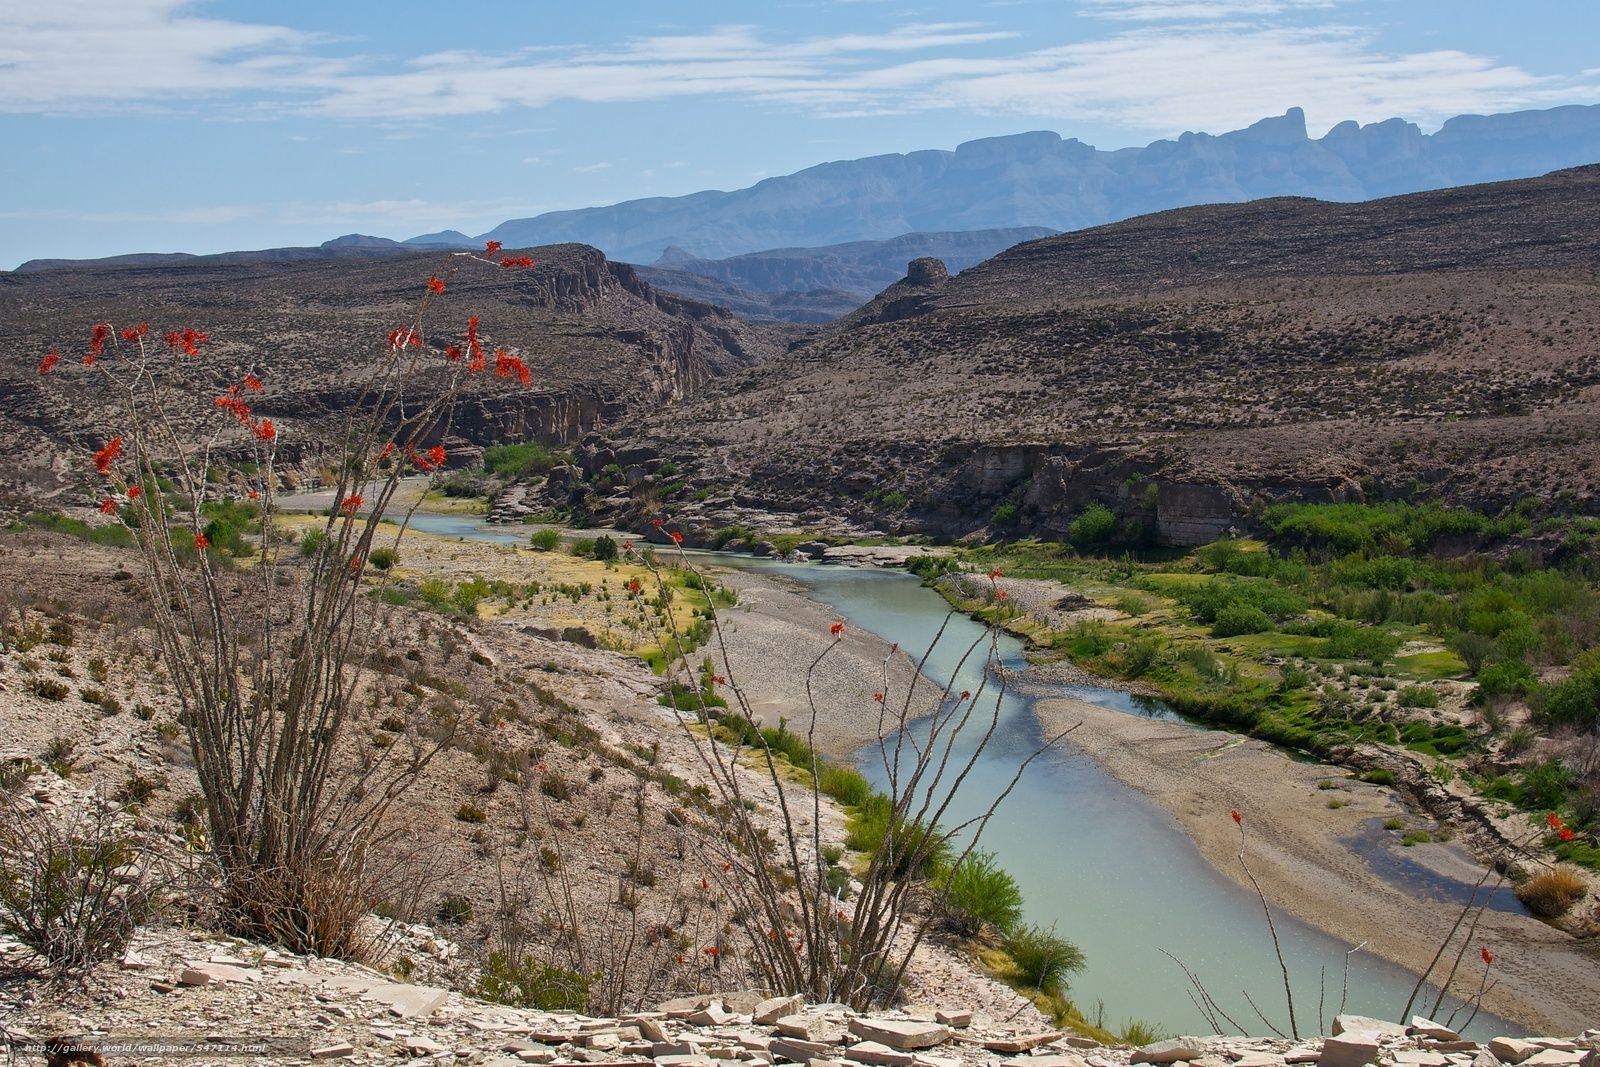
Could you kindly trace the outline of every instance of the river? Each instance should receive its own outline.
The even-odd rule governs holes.
[[[1286,1028],[1280,973],[1257,898],[1212,867],[1169,814],[1101,770],[1093,761],[1069,749],[1049,754],[1029,769],[980,842],[1017,880],[1025,895],[1026,920],[1053,928],[1083,949],[1088,965],[1072,979],[1070,995],[1087,1016],[1117,1030],[1130,1018],[1145,1019],[1175,1033],[1207,1032],[1210,1028],[1190,999],[1188,980],[1163,950],[1185,961],[1229,1014],[1256,1034],[1268,1032],[1242,997],[1245,989],[1280,1028]],[[763,560],[735,554],[697,553],[725,566],[786,578],[849,621],[920,658],[948,613],[946,601],[906,571]],[[1302,1031],[1317,1027],[1320,989],[1325,1026],[1338,1006],[1348,945],[1276,909],[1274,917],[1291,974]],[[1012,691],[1002,699],[1000,731],[981,757],[955,806],[970,814],[1008,781],[1017,760],[1041,744],[1041,730],[1028,696]],[[1393,1019],[1406,1001],[1416,976],[1368,953],[1350,955],[1347,1011]],[[940,687],[949,682],[963,651],[981,634],[981,624],[958,614],[926,661],[925,672]],[[525,540],[526,529],[489,526],[468,517],[416,514],[412,528],[431,533],[508,543]],[[1075,685],[1064,688],[1072,696],[1134,714],[1177,717],[1158,703],[1133,700],[1118,690]],[[1018,639],[1002,634],[999,653],[1006,669],[1025,670],[1024,646]],[[1522,1032],[1504,1020],[1480,1012],[1470,1031],[1479,1036]],[[977,690],[982,663],[967,663],[951,688]],[[863,772],[881,777],[875,745],[858,760]]]

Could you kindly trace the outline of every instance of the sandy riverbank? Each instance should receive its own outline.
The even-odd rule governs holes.
[[[1236,809],[1244,815],[1249,866],[1273,904],[1343,940],[1418,972],[1425,968],[1461,912],[1461,905],[1441,898],[1445,881],[1470,888],[1484,872],[1460,846],[1434,842],[1406,848],[1380,823],[1391,816],[1420,827],[1428,821],[1407,811],[1393,790],[1356,781],[1340,768],[1293,759],[1266,743],[1182,723],[1149,719],[1055,695],[1038,698],[1034,708],[1048,729],[1081,722],[1070,741],[1119,780],[1144,793],[1173,815],[1209,863],[1243,885],[1249,886],[1238,859],[1240,836],[1228,813]],[[1503,891],[1483,914],[1458,980],[1467,995],[1475,990],[1482,969],[1477,958],[1480,943],[1494,952],[1496,985],[1485,999],[1486,1009],[1543,1033],[1576,1032],[1600,1020],[1600,946],[1583,943],[1519,911]]]
[[[714,637],[707,649],[722,672],[743,691],[757,720],[774,726],[783,718],[798,734],[813,730],[812,744],[821,754],[845,759],[880,735],[881,721],[874,693],[886,692],[891,710],[901,707],[917,671],[909,658],[876,635],[850,626],[816,671],[812,681],[819,704],[815,722],[805,693],[808,667],[834,640],[828,628],[841,618],[779,578],[730,569],[719,570],[718,579],[738,591],[739,603],[721,613],[722,645]],[[917,685],[915,707],[917,713],[930,709],[940,692],[924,679]]]

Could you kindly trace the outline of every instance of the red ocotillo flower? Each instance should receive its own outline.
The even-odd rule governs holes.
[[[502,242],[495,240],[490,240],[485,242],[485,255],[488,257],[493,257],[499,253],[503,246]]]
[[[684,540],[683,534],[678,531],[672,531],[669,535],[674,542],[681,545]]]
[[[657,517],[651,520],[651,525],[656,528],[663,527],[664,521],[662,518]]]
[[[45,355],[40,361],[38,365],[38,373],[42,375],[50,372],[59,362],[61,357],[58,352],[52,350]]]
[[[627,588],[629,592],[637,594],[642,590],[642,584],[639,579],[633,578],[628,581]]]
[[[203,533],[196,533],[193,538],[196,549],[203,551],[209,547],[210,543],[208,537]]]
[[[463,351],[459,346],[453,345],[448,345],[445,350],[445,358],[451,362],[459,362],[463,357]]]
[[[260,500],[260,492],[256,489],[252,488],[247,491],[247,494],[250,500]]]
[[[726,677],[719,675],[712,675],[710,680],[713,685],[726,685]],[[725,869],[727,869],[727,865],[725,865]]]
[[[1233,821],[1238,825],[1242,825],[1242,814],[1237,810],[1231,810],[1230,815]]]
[[[1003,576],[1003,570],[998,567],[994,567],[989,573],[988,577],[991,579],[997,579]]]
[[[243,384],[246,390],[253,392],[258,392],[262,391],[264,387],[262,381],[252,374],[247,374],[243,380]]]
[[[117,509],[116,501],[112,497],[108,497],[100,501],[99,510],[102,514],[111,515],[115,514]]]
[[[93,461],[99,473],[103,475],[109,474],[112,463],[121,456],[123,445],[123,440],[120,436],[114,438],[103,448],[94,454]]]
[[[530,257],[525,255],[518,257],[505,257],[500,262],[500,266],[505,269],[520,268],[531,268],[535,266],[535,261]]]
[[[885,700],[885,694],[882,692],[874,692],[873,698],[875,702],[883,703]]]
[[[1560,829],[1565,823],[1557,813],[1552,812],[1547,814],[1546,821],[1550,828],[1555,829]]]
[[[263,441],[270,441],[275,440],[277,433],[274,423],[271,419],[263,419],[253,426],[253,432],[256,437]]]
[[[88,353],[92,355],[98,355],[103,349],[106,340],[110,338],[113,332],[110,324],[106,322],[99,322],[92,327]]]
[[[701,887],[702,891],[709,891],[710,887],[709,879],[703,877],[701,880]]]
[[[429,459],[435,467],[441,467],[445,464],[447,457],[446,451],[442,446],[436,445],[428,450],[427,455]]]
[[[1003,589],[1002,589],[997,592],[997,599],[1001,601],[1006,601],[1008,598],[1008,591]]]
[[[149,328],[148,323],[140,323],[136,325],[128,327],[122,330],[121,335],[123,340],[131,343],[135,343],[142,339],[147,333]]]
[[[189,356],[198,356],[199,345],[209,341],[209,337],[206,332],[190,328],[171,331],[165,335],[164,339],[169,348]]]
[[[720,954],[720,950],[715,947],[709,947],[703,950],[705,955],[715,957]]]
[[[435,294],[442,294],[446,288],[446,283],[441,279],[436,276],[430,276],[427,282],[427,286],[430,291]]]
[[[138,485],[132,485],[127,490],[127,495],[130,501],[138,499],[142,494],[142,487]]]
[[[95,365],[98,357],[94,352],[88,352],[83,356],[81,361],[84,366],[91,367]]]
[[[1486,967],[1492,964],[1496,956],[1485,947],[1480,947],[1480,957]]]
[[[424,343],[420,332],[413,328],[407,327],[392,330],[389,335],[389,346],[392,351],[397,351],[405,347],[422,347]]]
[[[960,700],[964,701],[970,698],[971,694],[969,690],[962,690],[959,696]]]
[[[363,496],[359,494],[353,494],[344,498],[340,505],[341,510],[348,514],[353,514],[361,507],[364,502]]]
[[[835,622],[830,625],[829,629],[830,635],[838,636],[842,634],[844,629],[844,623],[840,622]]]
[[[388,441],[381,449],[377,457],[377,462],[382,462],[388,459],[394,453],[396,446],[393,441]]]
[[[1572,829],[1564,826],[1558,829],[1557,834],[1560,841],[1565,842],[1569,842],[1575,839],[1577,835]]]

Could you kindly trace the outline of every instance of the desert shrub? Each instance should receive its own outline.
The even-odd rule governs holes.
[[[460,894],[450,894],[442,898],[436,911],[438,921],[451,925],[464,925],[474,918],[474,908],[470,899]]]
[[[617,560],[619,553],[618,542],[611,535],[602,535],[594,540],[592,552],[593,556],[596,560],[604,562]]]
[[[483,464],[486,471],[500,477],[518,477],[545,473],[555,466],[568,461],[570,456],[535,442],[520,443],[491,446],[483,450]]]
[[[1560,726],[1573,726],[1583,729],[1592,729],[1600,725],[1600,659],[1591,653],[1576,664],[1570,676],[1562,681],[1539,687],[1533,699],[1541,721],[1547,725]]]
[[[552,772],[542,776],[539,785],[540,792],[551,799],[561,802],[569,800],[573,794],[573,789],[567,779],[558,773]]]
[[[1537,688],[1537,679],[1529,665],[1520,659],[1483,664],[1477,672],[1478,687],[1473,698],[1482,705],[1501,697],[1514,698],[1526,696]]]
[[[931,833],[924,824],[893,820],[889,799],[881,794],[872,794],[868,801],[854,812],[847,823],[846,845],[850,848],[867,853],[892,852],[887,858],[887,866],[894,880],[923,877],[948,865],[949,842]],[[889,829],[892,823],[896,830],[894,840],[889,841]]]
[[[457,820],[468,823],[482,823],[486,821],[487,816],[483,809],[471,802],[464,802],[458,809],[456,816]]]
[[[1518,899],[1536,915],[1545,918],[1553,918],[1564,914],[1586,894],[1586,883],[1583,877],[1572,869],[1558,866],[1530,877],[1517,886],[1515,891]]]
[[[1116,516],[1110,509],[1099,503],[1090,505],[1073,520],[1068,530],[1070,540],[1076,545],[1083,546],[1101,545],[1109,541],[1116,535],[1118,525]]]
[[[1401,687],[1397,693],[1397,700],[1400,706],[1410,708],[1437,708],[1441,702],[1438,692],[1433,687],[1426,685],[1414,684]]]
[[[1390,658],[1402,643],[1399,638],[1380,628],[1341,622],[1331,627],[1328,633],[1324,652],[1329,658],[1348,660],[1364,660],[1379,667]]]
[[[991,517],[991,524],[998,526],[1009,526],[1014,524],[1018,517],[1019,510],[1016,504],[1009,502],[1003,502],[993,510]]]
[[[1242,603],[1231,603],[1218,612],[1211,628],[1212,635],[1219,637],[1227,637],[1264,632],[1273,628],[1273,622],[1266,612],[1252,604]]]
[[[943,877],[943,918],[946,926],[959,936],[973,936],[989,924],[1003,933],[1013,930],[1021,918],[1023,898],[1021,891],[1014,878],[996,863],[993,853],[975,851],[970,853]]]
[[[308,558],[316,556],[320,551],[326,537],[326,531],[320,527],[306,530],[300,538],[298,547],[301,555]]]
[[[507,952],[490,952],[482,970],[474,993],[483,999],[511,1006],[549,1011],[583,1011],[588,1005],[589,983],[585,976],[529,958],[517,958]]]
[[[55,679],[45,678],[35,678],[28,683],[28,689],[40,698],[55,701],[65,700],[70,693],[70,689],[66,684]]]
[[[119,825],[115,813],[100,807],[64,815],[40,809],[8,806],[0,810],[0,930],[32,950],[54,980],[80,980],[98,963],[122,954],[139,924],[152,915],[157,891],[148,860],[136,839]]]
[[[558,548],[561,542],[561,536],[559,530],[552,528],[544,528],[536,531],[530,536],[530,544],[533,549],[541,551],[552,551]]]
[[[1148,598],[1138,593],[1124,593],[1115,598],[1112,603],[1113,607],[1127,615],[1137,617],[1147,614],[1151,609],[1152,605]]]
[[[368,557],[368,561],[376,570],[385,571],[391,570],[398,560],[397,552],[393,548],[381,547],[371,551]]]
[[[1005,938],[1004,947],[1014,964],[1017,978],[1021,983],[1045,993],[1058,995],[1064,993],[1070,975],[1082,969],[1086,960],[1080,949],[1051,929],[1045,929],[1036,925],[1020,926]]]
[[[1363,771],[1357,777],[1364,782],[1386,786],[1392,786],[1395,782],[1395,775],[1389,770],[1380,768]]]

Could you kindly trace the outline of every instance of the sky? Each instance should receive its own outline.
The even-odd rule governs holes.
[[[351,231],[400,238],[449,227],[475,235],[505,219],[636,198],[740,187],[824,161],[955,145],[974,138],[1048,128],[1106,149],[1138,145],[1191,130],[1219,133],[1302,105],[1314,137],[1341,120],[1411,119],[1430,131],[1451,116],[1600,101],[1600,2],[1581,0],[705,0],[688,3],[657,0],[328,0],[272,3],[227,0],[0,0],[0,270],[34,257],[90,257],[138,251],[213,251],[314,243]]]

